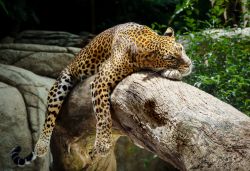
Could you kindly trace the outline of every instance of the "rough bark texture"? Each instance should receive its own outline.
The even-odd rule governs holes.
[[[229,105],[206,93],[194,87],[179,81],[172,81],[151,73],[136,73],[126,78],[117,86],[112,94],[111,105],[112,103],[112,115],[114,126],[114,144],[118,137],[123,134],[128,136],[137,144],[153,152],[166,161],[170,163],[180,170],[249,170],[250,166],[250,118]],[[115,170],[116,162],[112,151],[111,155],[91,167],[86,167],[88,162],[87,157],[87,153],[93,143],[95,135],[95,121],[89,92],[89,83],[94,78],[90,78],[81,83],[72,92],[64,106],[62,117],[58,122],[57,126],[52,139],[52,152],[54,160],[54,170],[83,170],[84,167],[88,170]]]
[[[157,154],[163,159],[170,162],[175,166],[181,170],[250,170],[250,118],[229,105],[198,89],[182,82],[172,81],[153,76],[141,74],[135,74],[129,77],[120,84],[115,90],[113,94],[112,103],[118,123],[120,123],[127,135],[142,146]]]

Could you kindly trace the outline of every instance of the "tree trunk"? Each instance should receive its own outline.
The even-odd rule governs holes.
[[[243,16],[243,27],[249,27],[250,25],[250,13],[248,7],[249,9],[249,6],[250,2],[247,0],[240,0],[241,8],[241,13]]]
[[[114,145],[119,136],[126,135],[130,137],[132,141],[144,148],[154,153],[180,170],[250,170],[250,118],[229,105],[202,91],[185,83],[178,81],[172,81],[150,73],[136,73],[121,81],[113,92],[111,98],[113,123]],[[54,170],[84,170],[83,167],[87,170],[115,170],[116,164],[113,149],[110,155],[92,166],[88,167],[87,153],[93,144],[95,135],[95,120],[92,107],[89,88],[89,84],[93,77],[79,84],[70,95],[62,110],[61,117],[59,120],[52,138],[52,152],[54,160]]]

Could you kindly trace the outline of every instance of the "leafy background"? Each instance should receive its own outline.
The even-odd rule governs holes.
[[[190,40],[189,47],[187,53],[193,61],[194,65],[194,69],[192,75],[186,79],[187,82],[207,92],[232,105],[246,114],[250,117],[250,50],[249,46],[250,42],[250,37],[241,38],[238,36],[234,36],[230,38],[226,37],[222,37],[218,39],[213,39],[210,35],[192,34],[192,33],[186,37]]]

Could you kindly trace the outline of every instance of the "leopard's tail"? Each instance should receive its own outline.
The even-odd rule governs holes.
[[[60,75],[52,87],[49,92],[48,99],[48,106],[47,110],[48,112],[43,129],[41,133],[38,141],[35,146],[34,152],[32,152],[27,156],[23,158],[20,157],[19,154],[21,151],[21,147],[19,146],[15,148],[11,151],[11,157],[14,163],[19,166],[23,166],[30,163],[31,161],[35,160],[36,157],[40,157],[44,156],[47,152],[49,148],[50,140],[52,132],[55,126],[55,122],[62,105],[63,101],[74,85],[75,81],[69,72],[66,68]]]
[[[23,166],[29,164],[34,160],[36,159],[36,154],[35,156],[34,152],[32,152],[27,156],[23,158],[19,157],[19,153],[21,152],[21,147],[19,146],[15,147],[11,152],[11,158],[15,164],[19,166]]]

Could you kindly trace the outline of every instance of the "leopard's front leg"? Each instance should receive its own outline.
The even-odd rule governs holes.
[[[128,43],[120,43],[125,40],[119,38],[115,41],[113,41],[112,47],[111,57],[106,61],[102,64],[97,75],[94,80],[91,84],[91,88],[93,108],[96,115],[97,124],[96,125],[96,137],[94,147],[90,154],[91,159],[95,161],[100,157],[106,156],[109,152],[112,145],[112,134],[111,130],[112,126],[112,122],[110,108],[111,108],[110,99],[111,94],[116,85],[124,78],[128,75],[134,72],[134,66],[131,62],[131,52],[130,47]]]
[[[91,88],[93,108],[96,115],[97,124],[96,125],[96,137],[94,147],[90,154],[91,159],[95,161],[97,157],[101,156],[102,157],[106,156],[109,152],[112,145],[112,131],[111,133],[112,122],[110,110],[110,96],[113,89],[127,74],[122,73],[123,69],[119,66],[121,65],[115,66],[114,64],[110,63],[107,62],[105,66],[100,70],[98,74],[94,80],[91,84]]]
[[[105,78],[99,74],[91,84],[92,98],[92,100],[94,111],[96,115],[97,124],[96,125],[96,137],[94,147],[91,153],[91,157],[92,159],[98,155],[103,156],[107,155],[112,144],[112,135],[111,131],[112,123],[110,109],[110,101],[111,87],[110,83],[106,82],[105,83]]]
[[[106,62],[100,70],[93,82],[91,84],[92,102],[97,121],[96,128],[96,137],[94,147],[90,154],[91,160],[96,160],[96,157],[102,156],[100,157],[106,156],[109,152],[112,145],[112,131],[111,133],[112,122],[110,110],[111,106],[110,101],[110,96],[112,91],[119,82],[128,75],[132,73],[133,71],[132,65],[126,59],[124,54],[125,59],[119,60],[111,60]]]

